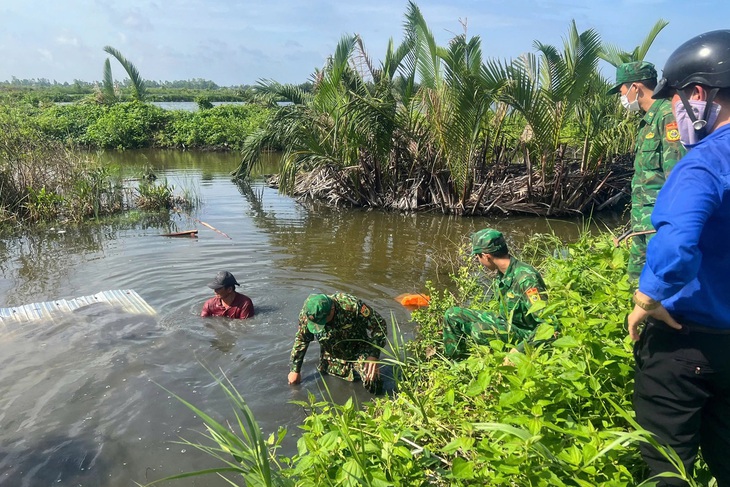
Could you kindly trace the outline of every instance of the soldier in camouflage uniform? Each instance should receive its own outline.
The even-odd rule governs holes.
[[[493,271],[497,271],[497,278],[493,287],[495,297],[499,300],[499,314],[494,312],[457,307],[450,308],[445,312],[443,336],[444,344],[444,352],[447,357],[460,357],[466,352],[466,342],[469,337],[479,344],[487,344],[492,338],[500,338],[505,341],[521,342],[518,348],[522,348],[525,342],[530,340],[540,321],[538,317],[527,312],[533,304],[547,299],[545,285],[539,272],[531,266],[510,256],[506,242],[501,232],[493,229],[485,229],[472,234],[472,252],[483,266]]]
[[[310,342],[316,339],[320,346],[320,362],[317,369],[322,373],[337,376],[349,381],[354,381],[359,377],[370,392],[380,392],[382,388],[378,361],[381,349],[385,344],[387,333],[385,320],[368,305],[350,294],[336,293],[331,295],[313,294],[308,297],[299,316],[299,325],[291,354],[288,382],[295,385],[301,381],[300,371]]]
[[[641,232],[650,232],[654,230],[650,220],[656,198],[670,172],[686,151],[680,140],[679,132],[672,110],[670,101],[666,99],[653,100],[652,94],[657,82],[657,73],[652,63],[640,61],[623,64],[617,67],[616,82],[608,93],[621,93],[622,103],[627,110],[645,112],[639,126],[635,149],[634,174],[631,184],[631,231],[639,234],[633,236],[631,243],[628,270],[629,277],[637,281],[645,262],[647,244],[654,233],[641,234]]]

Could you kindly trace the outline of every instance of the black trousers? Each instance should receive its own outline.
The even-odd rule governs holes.
[[[689,327],[677,332],[659,321],[649,321],[634,349],[635,365],[635,388],[633,401],[637,420],[642,427],[658,436],[660,442],[670,446],[677,452],[690,476],[700,446],[704,458],[720,487],[730,487],[730,334],[699,332]],[[649,468],[652,476],[662,472],[677,471],[659,452],[648,444],[642,444],[641,453]],[[682,486],[687,484],[676,479],[660,479],[659,486]]]

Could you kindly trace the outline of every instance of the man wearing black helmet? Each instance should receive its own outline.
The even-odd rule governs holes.
[[[652,218],[657,234],[648,244],[647,257],[634,298],[635,307],[627,318],[630,337],[636,342],[634,352],[636,360],[634,402],[637,421],[676,451],[683,463],[687,478],[692,478],[692,469],[699,447],[719,487],[730,487],[730,463],[726,460],[730,447],[730,278],[730,252],[727,248],[730,237],[730,29],[703,33],[680,46],[667,60],[661,80],[654,93],[655,98],[670,96],[682,143],[692,150],[677,164],[658,196]],[[641,451],[653,475],[677,471],[659,452],[645,444]],[[679,478],[660,478],[659,485],[687,485]]]

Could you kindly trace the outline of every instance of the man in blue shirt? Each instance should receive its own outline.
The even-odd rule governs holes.
[[[692,479],[692,470],[699,448],[719,487],[730,486],[730,365],[730,193],[730,29],[704,33],[684,43],[668,59],[653,97],[672,97],[672,105],[682,142],[691,150],[675,167],[658,196],[652,218],[657,234],[648,244],[646,264],[640,276],[638,289],[634,295],[635,308],[628,316],[629,335],[635,342],[634,355],[636,360],[634,406],[638,423],[676,451],[684,466],[685,476]],[[668,460],[650,445],[644,443],[640,448],[652,475],[677,471]],[[688,485],[679,478],[657,478],[660,486]]]

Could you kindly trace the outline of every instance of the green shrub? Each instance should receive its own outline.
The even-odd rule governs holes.
[[[84,143],[88,143],[86,133],[89,126],[93,124],[105,114],[105,107],[94,103],[76,103],[68,105],[55,105],[47,108],[39,113],[37,118],[40,129],[47,135],[68,145],[72,145]]]
[[[179,110],[167,111],[153,105],[134,101],[118,103],[107,106],[88,101],[67,105],[49,105],[41,108],[25,105],[24,117],[35,120],[38,127],[47,135],[66,144],[106,149],[130,149],[154,146],[173,148],[209,148],[227,150],[240,149],[246,136],[261,125],[268,117],[269,109],[256,105],[227,105],[213,106],[203,94],[197,100],[208,108],[193,112]]]
[[[162,146],[193,148],[207,148],[240,149],[246,136],[263,124],[269,113],[268,109],[255,105],[220,105],[212,108],[195,112],[176,111],[172,112],[171,121],[168,127],[160,136],[158,144]]]
[[[155,134],[163,128],[169,117],[169,113],[160,108],[150,104],[134,101],[114,104],[105,110],[103,114],[87,127],[86,134],[80,140],[86,145],[101,148],[131,149],[152,146],[155,139]]]

